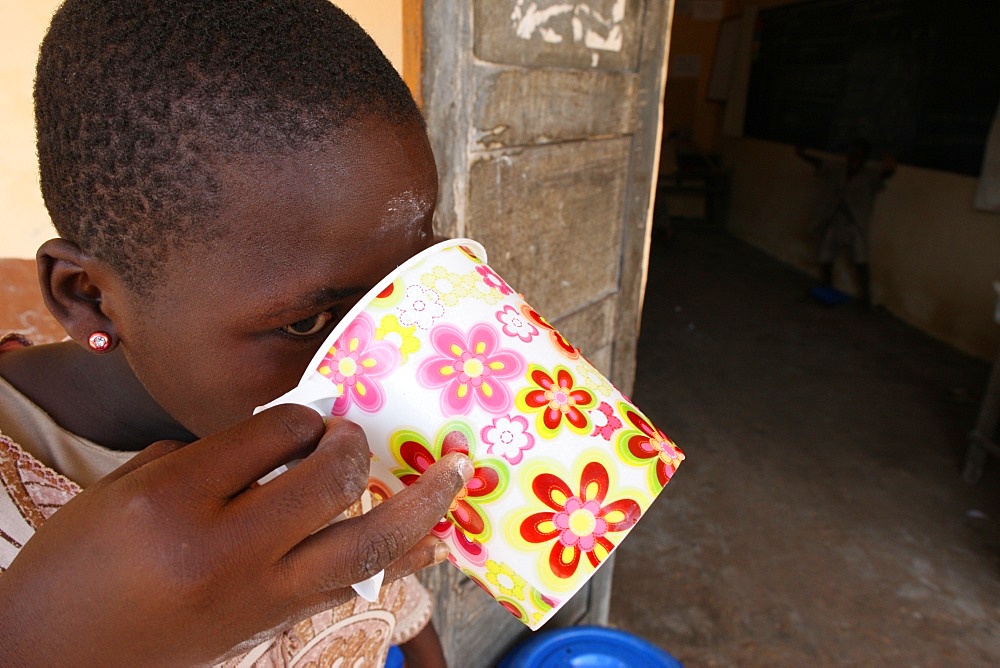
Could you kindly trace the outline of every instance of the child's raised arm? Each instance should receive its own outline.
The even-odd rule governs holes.
[[[325,526],[358,499],[367,485],[369,450],[361,428],[341,419],[325,422],[312,410],[298,406],[278,406],[222,432],[188,445],[169,441],[153,444],[123,467],[78,495],[40,527],[0,579],[0,665],[192,665],[213,661],[255,643],[318,610],[332,607],[354,596],[350,586],[386,568],[386,579],[398,578],[440,560],[435,541],[425,538],[473,472],[467,457],[449,455],[430,468],[419,481],[362,516]],[[252,483],[282,463],[300,457],[301,464],[261,487]]]

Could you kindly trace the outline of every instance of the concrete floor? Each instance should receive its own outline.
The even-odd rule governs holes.
[[[687,665],[1000,665],[1000,463],[991,461],[980,484],[969,487],[960,478],[966,435],[974,422],[989,369],[987,363],[965,356],[880,312],[863,312],[851,306],[822,307],[803,300],[814,280],[719,231],[688,224],[678,228],[669,244],[654,238],[634,398],[639,406],[686,450],[688,460],[617,553],[610,623],[656,642]]]

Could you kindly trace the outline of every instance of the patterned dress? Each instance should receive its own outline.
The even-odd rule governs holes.
[[[376,603],[357,598],[329,611],[308,618],[242,656],[227,661],[222,665],[228,667],[314,667],[337,666],[366,667],[384,665],[389,646],[405,642],[417,634],[430,620],[432,603],[429,595],[414,576],[383,586]],[[44,464],[0,431],[0,577],[40,525],[82,489],[79,485]],[[7,337],[0,341],[0,351],[28,344],[22,339]],[[47,428],[52,428],[51,419],[38,407],[38,422]],[[4,429],[2,405],[0,406],[0,430]],[[361,512],[359,502],[348,514]]]

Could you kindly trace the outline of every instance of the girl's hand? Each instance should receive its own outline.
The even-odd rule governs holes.
[[[153,444],[120,469],[78,495],[43,524],[0,579],[0,665],[142,665],[207,663],[251,646],[304,617],[354,597],[350,586],[386,568],[387,582],[436,562],[435,541],[425,538],[472,474],[471,462],[461,455],[449,455],[430,468],[418,482],[361,516],[326,526],[360,497],[368,482],[369,448],[360,427],[338,418],[325,422],[309,408],[287,405],[273,408],[227,430],[188,445],[170,441]],[[261,487],[252,484],[279,465],[301,458],[299,465]]]

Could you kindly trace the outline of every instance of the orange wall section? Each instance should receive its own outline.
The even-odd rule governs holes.
[[[671,41],[671,51],[668,63],[668,75],[665,92],[665,133],[689,131],[695,143],[701,150],[714,150],[717,141],[718,104],[706,100],[709,77],[711,70],[719,21],[696,21],[690,16],[675,13]],[[678,73],[681,60],[686,58],[697,58],[700,62],[697,78]]]
[[[705,20],[696,17],[692,11],[678,11],[675,5],[671,38],[670,59],[665,96],[664,137],[675,131],[688,131],[697,149],[707,152],[716,152],[721,149],[724,102],[710,101],[707,97],[713,70],[719,29],[723,20],[741,15],[746,6],[755,6],[761,8],[783,4],[787,4],[790,0],[724,0],[720,20]],[[678,73],[680,61],[691,56],[700,60],[698,76],[693,77]]]
[[[39,191],[34,139],[32,88],[37,51],[51,17],[62,0],[30,0],[30,2],[7,2],[4,6],[3,20],[0,24],[0,144],[4,149],[0,156],[0,209],[4,212],[0,222],[0,258],[33,258],[38,244],[55,235]],[[372,36],[398,70],[407,74],[406,79],[413,89],[413,81],[419,81],[419,63],[404,54],[404,9],[409,10],[410,40],[414,16],[419,17],[419,0],[336,0],[336,4],[357,20]],[[406,53],[420,54],[418,46]]]

